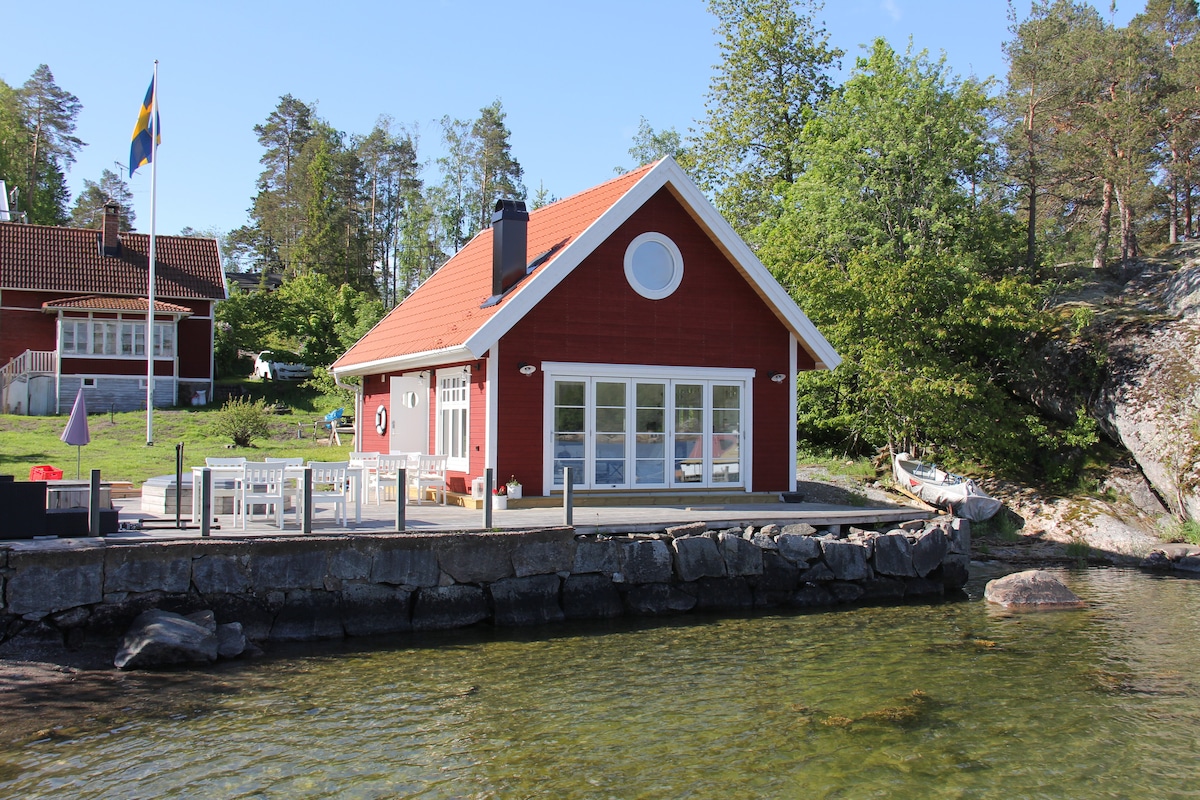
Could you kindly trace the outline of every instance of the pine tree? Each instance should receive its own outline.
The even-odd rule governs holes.
[[[505,125],[505,115],[499,100],[481,109],[479,118],[472,125],[471,134],[476,143],[474,169],[475,198],[480,230],[490,226],[493,210],[498,199],[524,199],[526,191],[522,183],[523,169],[517,160],[512,156],[510,139],[511,133]]]
[[[76,120],[82,105],[76,96],[58,87],[47,65],[41,64],[17,93],[23,125],[26,131],[25,182],[22,203],[30,222],[41,224],[63,224],[67,218],[66,205],[68,196],[63,171],[75,162],[75,154],[86,144],[74,135]]]
[[[136,216],[132,206],[133,196],[127,184],[114,172],[104,168],[99,183],[85,179],[83,189],[77,197],[71,211],[70,223],[73,227],[84,228],[99,228],[105,204],[111,201],[117,203],[120,207],[119,230],[124,231],[132,231]]]

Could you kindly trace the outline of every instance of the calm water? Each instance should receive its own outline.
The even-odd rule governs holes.
[[[618,623],[397,640],[389,650],[292,653],[160,685],[149,699],[131,696],[129,711],[102,714],[50,737],[0,746],[0,797],[220,798],[405,797],[438,798],[1200,798],[1200,582],[1102,570],[1063,574],[1068,584],[1091,604],[1085,611],[1007,615],[981,601],[982,580],[971,583],[968,601],[746,618],[692,618],[664,623]]]

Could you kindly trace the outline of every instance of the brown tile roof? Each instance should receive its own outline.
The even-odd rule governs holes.
[[[99,251],[97,230],[0,223],[0,288],[143,297],[147,294],[148,234],[121,233],[121,256],[102,256]],[[162,235],[156,237],[156,298],[223,300],[227,296],[216,240]]]
[[[43,303],[41,308],[47,312],[62,309],[96,310],[105,311],[133,311],[145,314],[148,300],[144,297],[140,298],[127,298],[95,295],[91,296],[67,298]],[[171,313],[191,315],[192,311],[187,307],[155,300],[155,313]]]
[[[486,308],[479,307],[492,294],[492,229],[484,229],[335,362],[334,369],[461,346],[492,317],[507,306],[533,277],[546,270],[571,243],[643,178],[653,165],[648,165],[580,193],[530,212],[527,233],[527,251],[530,262],[560,244],[559,249],[498,303]]]

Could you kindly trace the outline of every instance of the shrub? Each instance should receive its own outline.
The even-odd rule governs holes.
[[[271,415],[265,400],[253,401],[245,397],[228,399],[215,416],[214,431],[220,435],[229,436],[237,447],[248,447],[253,439],[269,437],[270,433],[270,423]]]

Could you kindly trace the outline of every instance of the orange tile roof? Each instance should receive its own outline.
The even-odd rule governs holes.
[[[532,279],[547,269],[572,242],[628,192],[655,164],[650,164],[568,198],[530,212],[528,225],[527,254],[530,262],[557,245],[564,246],[494,305],[487,308],[479,307],[492,293],[492,229],[485,229],[449,260],[359,341],[335,362],[333,368],[338,369],[462,346],[481,326],[513,300]]]
[[[147,295],[148,234],[126,232],[119,234],[123,252],[118,256],[100,255],[97,239],[99,230],[0,223],[0,289],[19,289],[138,297]],[[216,240],[175,236],[156,236],[156,296],[165,298],[218,300],[227,297]]]
[[[42,309],[47,312],[60,309],[71,309],[113,311],[133,311],[145,314],[148,302],[148,298],[128,298],[94,295],[90,296],[69,298],[42,303]],[[187,307],[155,300],[155,313],[171,313],[191,315],[192,311]]]

